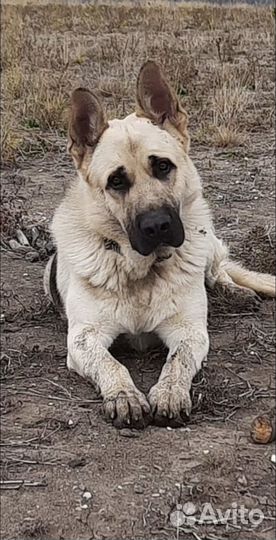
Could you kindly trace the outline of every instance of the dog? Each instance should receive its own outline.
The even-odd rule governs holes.
[[[208,204],[203,197],[200,177],[189,156],[190,141],[187,126],[187,115],[158,65],[150,60],[142,66],[138,76],[136,112],[123,119],[107,120],[98,97],[87,89],[80,88],[72,92],[68,147],[78,174],[53,218],[52,231],[57,250],[55,256],[48,262],[44,279],[46,291],[55,303],[63,306],[68,322],[68,368],[89,379],[103,398],[105,418],[119,428],[125,427],[142,428],[151,420],[154,424],[179,426],[189,417],[192,407],[190,393],[192,381],[208,354],[207,307],[206,282],[211,286],[217,284],[252,294],[260,292],[275,298],[275,281],[273,276],[249,271],[230,259],[226,245],[216,237]],[[109,348],[120,333],[135,336],[143,344],[143,336],[155,335],[168,347],[168,355],[158,381],[146,396],[135,386],[127,369],[110,354]]]

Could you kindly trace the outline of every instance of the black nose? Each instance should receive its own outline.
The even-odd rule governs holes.
[[[146,238],[153,241],[161,241],[167,238],[171,228],[172,219],[169,213],[166,210],[160,209],[159,210],[151,211],[144,214],[139,217],[139,228],[142,235]]]

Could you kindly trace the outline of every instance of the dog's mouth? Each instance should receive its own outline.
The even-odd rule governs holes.
[[[156,252],[158,258],[160,252],[160,259],[164,260],[169,252],[162,248],[171,247],[175,248],[181,246],[185,238],[184,228],[181,220],[178,211],[171,207],[164,206],[158,209],[142,213],[137,216],[133,225],[128,231],[129,238],[132,248],[140,254],[146,256]]]
[[[171,247],[167,246],[161,246],[155,250],[155,255],[156,257],[155,262],[160,263],[167,260],[171,258],[173,254],[173,250]]]

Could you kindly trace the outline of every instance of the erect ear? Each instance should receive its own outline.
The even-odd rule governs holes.
[[[186,112],[181,106],[175,93],[166,80],[159,66],[154,61],[147,61],[142,67],[138,76],[137,85],[137,109],[136,111],[139,116],[145,116],[158,125],[163,127],[173,135],[178,138],[187,152],[189,148],[189,138],[187,130],[188,121]]]
[[[71,99],[71,104],[69,124],[69,134],[68,149],[74,159],[77,168],[81,168],[86,155],[91,155],[100,137],[107,126],[104,113],[100,102],[96,95],[95,95],[87,89],[79,88],[73,92]]]

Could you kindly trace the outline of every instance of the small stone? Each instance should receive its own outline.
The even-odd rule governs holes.
[[[43,247],[41,248],[39,248],[39,255],[41,259],[46,259],[48,258],[48,254],[45,248]]]
[[[40,256],[38,252],[36,251],[30,251],[26,253],[25,258],[27,261],[31,262],[35,262],[39,260]]]
[[[160,497],[160,493],[154,493],[153,492],[152,497],[156,498]]]
[[[71,468],[76,468],[85,466],[87,462],[85,458],[83,456],[79,456],[81,457],[74,458],[68,462],[68,466]]]
[[[118,484],[117,489],[122,490],[123,490],[123,488],[120,484],[119,486]]]
[[[209,454],[209,450],[203,450],[203,454],[208,455]]]
[[[46,243],[45,248],[48,254],[52,254],[54,250],[54,245],[52,241],[51,240]]]
[[[39,238],[36,241],[36,247],[39,248],[43,248],[45,247],[45,243],[44,240],[43,240]]]
[[[21,247],[20,243],[13,239],[12,238],[9,242],[9,244],[11,248],[11,249],[15,250],[22,249],[22,245]]]
[[[37,239],[39,238],[39,232],[37,228],[37,227],[33,226],[35,227],[32,227],[31,232],[32,240],[32,244],[35,244]]]
[[[138,494],[142,494],[144,491],[145,490],[141,487],[143,486],[135,485],[134,488],[134,492]]]
[[[27,238],[21,229],[17,229],[16,231],[16,235],[17,239],[22,246],[29,246],[29,242]]]
[[[5,315],[6,314],[2,313],[0,315],[0,324],[6,323],[5,322]]]
[[[92,498],[92,494],[88,491],[85,491],[82,496],[83,496],[84,499],[89,500]]]
[[[86,504],[82,504],[80,505],[81,509],[88,509],[88,505]]]
[[[276,462],[276,455],[274,454],[272,454],[271,458],[271,462],[275,464]]]
[[[246,478],[245,475],[243,475],[239,477],[238,478],[237,480],[239,484],[243,486],[247,486],[248,483]]]
[[[133,430],[128,428],[124,428],[119,431],[119,435],[123,437],[130,438],[136,438],[140,436],[140,432],[136,430]]]
[[[72,419],[69,419],[68,422],[68,426],[71,427],[75,424],[74,423]]]

